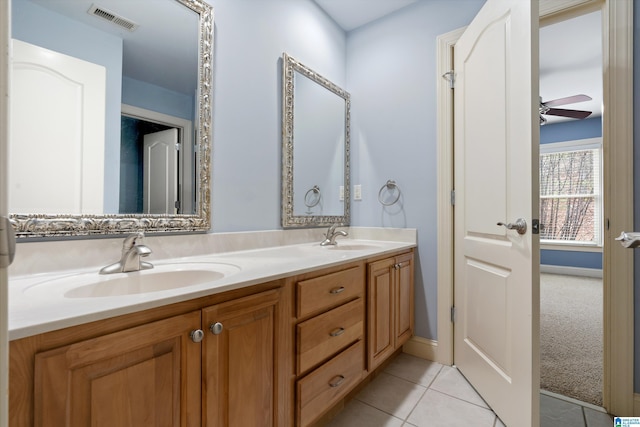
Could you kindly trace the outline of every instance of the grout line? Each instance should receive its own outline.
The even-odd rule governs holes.
[[[388,415],[403,422],[404,424],[405,420],[401,418],[397,416],[384,410],[373,405],[367,402],[361,400],[356,397],[354,397],[354,401],[355,400],[378,411]]]
[[[464,403],[475,406],[493,413],[495,416],[495,413],[490,407],[486,406],[479,405],[477,404],[450,394],[434,389],[431,390],[433,391],[457,400]]]
[[[431,380],[427,385],[413,381],[404,377],[402,377],[387,371],[388,370],[383,370],[385,371],[381,372],[399,379],[404,380],[413,384],[429,389],[433,383],[442,370],[442,369],[444,365],[441,365],[437,372]],[[432,362],[435,363],[437,362]]]
[[[406,423],[408,423],[408,420],[426,394],[426,393],[429,389],[430,388],[425,388],[420,397],[416,402],[413,407],[409,412],[406,417],[402,420]]]

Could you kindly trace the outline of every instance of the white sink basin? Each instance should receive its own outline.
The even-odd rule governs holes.
[[[75,274],[45,281],[35,284],[24,290],[25,295],[57,295],[61,294],[66,298],[89,298],[119,296],[140,294],[156,292],[203,284],[210,283],[240,271],[240,267],[232,264],[200,262],[157,265],[152,269],[126,273],[118,273],[106,275],[101,275],[97,272]]]
[[[381,247],[380,245],[359,243],[355,243],[351,244],[349,243],[341,244],[339,241],[336,245],[326,246],[319,246],[325,250],[342,251],[355,251],[370,250],[377,249]]]

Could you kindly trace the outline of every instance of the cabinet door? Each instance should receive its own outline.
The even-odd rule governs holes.
[[[414,327],[414,268],[413,261],[414,257],[413,253],[408,253],[395,258],[395,268],[396,302],[395,306],[396,312],[396,328],[395,332],[396,336],[396,348],[404,344],[413,335]]]
[[[37,354],[35,361],[35,426],[49,426],[96,427],[183,426],[192,427],[200,426],[201,368],[201,345],[190,340],[190,332],[200,328],[201,319],[198,311],[87,340],[61,348]]]
[[[383,361],[395,351],[394,312],[393,308],[394,300],[394,277],[392,273],[395,260],[391,258],[369,264],[368,269],[368,370],[373,370]]]
[[[203,395],[205,426],[247,427],[275,426],[274,395],[276,391],[275,317],[280,294],[279,290],[271,290],[203,309],[203,324],[207,329],[203,349],[204,388]]]

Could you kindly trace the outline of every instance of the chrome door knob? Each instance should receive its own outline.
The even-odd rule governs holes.
[[[515,223],[510,223],[498,222],[497,225],[500,226],[504,226],[508,229],[511,230],[515,230],[519,233],[517,234],[523,235],[526,233],[527,229],[527,225],[526,220],[522,218],[518,218]]]

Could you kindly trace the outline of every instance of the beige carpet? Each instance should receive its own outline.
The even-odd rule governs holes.
[[[540,344],[541,348],[541,389],[560,394],[602,407],[602,369],[603,364],[602,353],[602,279],[549,274],[541,274]]]

